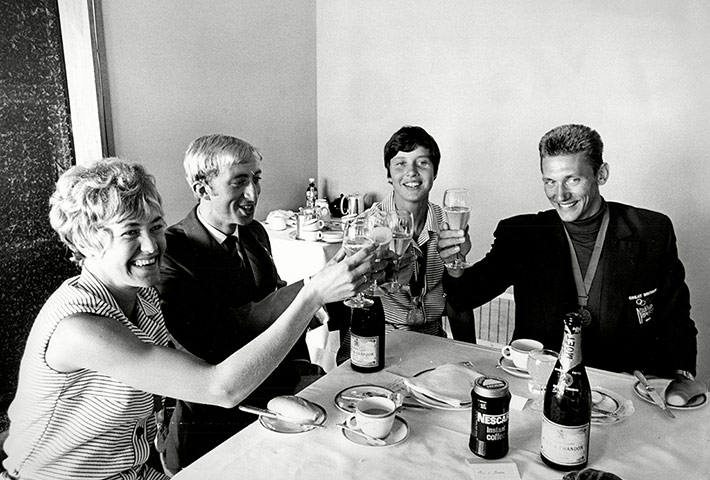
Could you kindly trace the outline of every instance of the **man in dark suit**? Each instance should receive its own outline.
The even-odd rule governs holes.
[[[267,234],[263,226],[253,218],[261,188],[261,156],[254,147],[240,139],[224,135],[210,135],[195,139],[187,149],[184,161],[186,176],[198,203],[184,219],[166,231],[167,250],[163,260],[159,289],[166,323],[177,348],[184,349],[210,363],[216,364],[266,330],[289,305],[304,285],[303,281],[286,286],[276,271]],[[168,469],[174,472],[186,466],[253,421],[254,417],[235,409],[229,409],[177,401],[164,457]],[[320,368],[309,363],[304,334],[284,360],[243,403],[264,407],[273,396],[294,393],[303,376],[318,375]],[[335,282],[324,290],[339,288]],[[338,298],[326,292],[325,297]]]
[[[631,372],[636,369],[661,376],[692,378],[696,370],[697,331],[690,314],[689,290],[684,279],[684,268],[678,257],[675,233],[670,219],[664,214],[603,200],[599,188],[609,179],[609,165],[602,160],[603,143],[597,132],[583,125],[563,125],[542,136],[539,147],[544,192],[555,209],[534,214],[516,216],[500,222],[494,234],[494,243],[485,257],[466,270],[448,270],[443,280],[447,298],[455,309],[474,308],[491,300],[513,285],[516,306],[514,338],[535,338],[549,348],[559,350],[563,333],[562,320],[565,313],[580,310],[590,319],[583,332],[583,357],[586,365],[621,372]],[[460,230],[443,230],[437,247],[445,261],[459,252],[465,254],[471,249],[468,234]]]

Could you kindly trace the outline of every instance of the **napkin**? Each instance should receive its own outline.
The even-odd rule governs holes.
[[[459,362],[446,364],[404,380],[405,385],[411,390],[427,396],[439,401],[458,408],[466,407],[471,404],[471,391],[475,379],[483,375],[476,371],[474,365],[469,362]]]
[[[703,383],[696,380],[682,379],[675,379],[670,382],[666,388],[664,393],[666,402],[670,405],[675,406],[685,406],[693,399],[700,395],[705,394],[708,390],[706,386]]]

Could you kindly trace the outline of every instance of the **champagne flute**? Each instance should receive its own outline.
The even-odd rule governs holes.
[[[468,224],[471,210],[468,189],[462,188],[453,188],[445,190],[443,201],[443,209],[446,215],[447,222],[452,230],[464,230]],[[470,267],[471,264],[462,259],[459,252],[453,262],[445,264],[446,268],[457,269],[464,269]]]
[[[399,282],[399,274],[400,260],[407,250],[411,242],[413,235],[414,223],[412,214],[405,210],[394,210],[386,213],[385,220],[391,231],[392,235],[392,239],[389,245],[391,251],[395,254],[394,263],[394,270],[393,281],[387,284],[388,293],[397,293],[401,291],[402,286]]]
[[[532,393],[537,396],[531,407],[534,411],[542,411],[543,404],[542,404],[547,383],[558,358],[558,352],[547,349],[536,349],[529,352],[527,363],[527,368],[532,380],[530,385]]]
[[[378,245],[375,254],[375,262],[381,262],[383,259],[393,238],[392,232],[387,222],[387,217],[385,213],[375,209],[367,217],[369,224],[369,237]],[[373,278],[372,282],[366,291],[367,296],[383,296],[388,293],[378,284],[377,279]]]
[[[374,243],[370,235],[369,222],[367,218],[361,217],[357,217],[346,222],[344,228],[343,245],[345,252],[348,256],[352,256],[359,251],[370,246]],[[355,296],[344,301],[344,304],[352,308],[364,308],[373,305],[374,301],[365,297],[360,291]]]

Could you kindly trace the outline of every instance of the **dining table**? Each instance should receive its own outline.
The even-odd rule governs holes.
[[[291,433],[273,431],[257,420],[176,475],[177,480],[201,480],[234,478],[257,479],[491,479],[511,479],[538,480],[561,479],[564,473],[545,466],[540,457],[541,413],[532,409],[527,377],[522,373],[503,368],[500,348],[473,344],[398,329],[386,335],[385,369],[374,373],[357,373],[345,362],[297,394],[323,407],[326,427]],[[612,393],[631,407],[617,422],[591,425],[588,467],[612,473],[625,480],[710,479],[710,410],[706,404],[693,408],[674,410],[675,418],[668,418],[660,408],[644,399],[635,391],[636,379],[633,375],[587,368],[591,385]],[[471,408],[433,408],[429,402],[418,402],[404,387],[405,380],[431,369],[458,362],[470,362],[478,373],[505,379],[514,398],[509,415],[509,451],[502,459],[488,460],[475,455],[469,447],[472,418]],[[337,396],[357,385],[375,385],[406,393],[405,404],[396,414],[407,431],[394,443],[383,446],[372,446],[355,441],[337,426],[352,414],[336,405]],[[419,404],[426,408],[408,407]]]
[[[271,244],[272,256],[280,276],[285,281],[290,284],[319,272],[341,247],[341,242],[330,243],[322,240],[314,241],[301,240],[296,237],[296,229],[292,226],[276,230],[266,224],[266,230]]]

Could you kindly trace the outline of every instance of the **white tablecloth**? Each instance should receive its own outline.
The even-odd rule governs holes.
[[[272,255],[279,274],[283,280],[290,284],[300,280],[307,276],[312,276],[323,268],[329,259],[333,257],[340,247],[341,243],[326,243],[322,241],[313,242],[293,239],[294,228],[277,231],[270,230],[267,225],[267,230],[272,248]]]
[[[282,434],[269,431],[257,423],[251,425],[177,475],[177,480],[238,478],[251,479],[472,479],[474,465],[488,462],[473,454],[468,447],[471,419],[471,411],[404,410],[398,414],[409,423],[410,435],[402,444],[388,447],[371,447],[356,445],[345,438],[335,425],[348,417],[334,406],[334,396],[345,387],[367,383],[386,385],[399,378],[450,362],[471,360],[480,372],[499,376],[508,380],[514,395],[528,396],[526,379],[514,377],[496,368],[499,350],[410,332],[396,331],[387,335],[386,370],[372,374],[356,374],[346,362],[299,394],[321,405],[327,410],[329,427],[296,434]],[[699,409],[676,412],[676,420],[669,419],[656,407],[638,398],[633,392],[633,376],[588,369],[592,384],[607,388],[633,401],[636,413],[619,424],[592,427],[589,467],[613,472],[625,480],[698,480],[710,478],[710,410],[707,405]],[[510,453],[497,462],[515,462],[523,480],[560,479],[564,475],[545,466],[539,458],[541,414],[527,408],[510,412]]]

